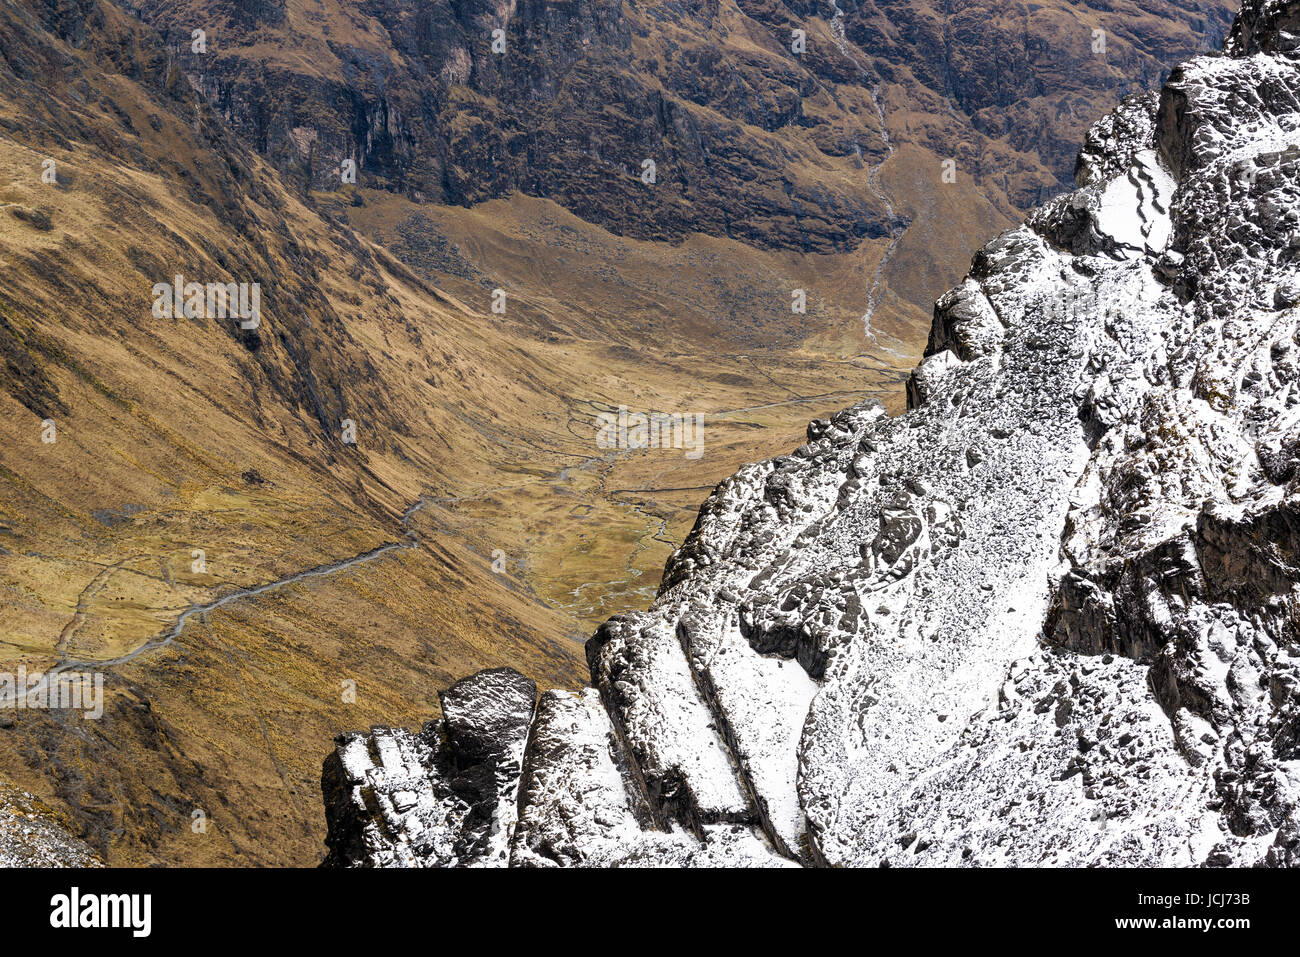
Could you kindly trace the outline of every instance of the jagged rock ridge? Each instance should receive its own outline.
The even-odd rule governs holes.
[[[520,784],[508,852],[513,864],[809,863],[839,865],[1291,865],[1300,860],[1300,647],[1294,619],[1300,572],[1300,186],[1300,1],[1247,0],[1222,55],[1197,57],[1176,69],[1158,96],[1133,96],[1091,131],[1078,160],[1078,191],[1051,202],[977,253],[967,280],[938,301],[928,353],[909,383],[910,412],[894,420],[865,405],[809,426],[808,443],[787,457],[748,466],[713,492],[688,542],[672,558],[652,609],[609,621],[587,645],[594,689],[542,698],[517,777],[504,781],[502,797]],[[408,752],[402,773],[431,780],[441,774],[420,750]],[[367,800],[383,800],[386,780],[371,775],[355,785]],[[386,864],[393,844],[383,843],[353,863]]]

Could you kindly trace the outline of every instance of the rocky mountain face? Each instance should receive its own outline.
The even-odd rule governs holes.
[[[933,188],[947,159],[974,190],[961,201],[980,216],[1001,215],[1008,220],[1066,186],[1077,141],[1087,125],[1130,91],[1151,88],[1175,62],[1218,44],[1231,17],[1231,0],[1007,3],[997,0],[940,3],[935,0],[461,0],[370,0],[344,5],[274,0],[129,0],[128,6],[168,38],[180,69],[234,130],[292,180],[318,190],[339,190],[343,161],[355,162],[359,183],[393,190],[422,201],[468,205],[518,192],[547,199],[622,236],[677,242],[696,232],[762,247],[822,253],[896,245],[913,224],[928,236]],[[913,295],[904,280],[899,293],[925,313],[934,291]],[[653,185],[644,180],[646,161],[655,163]]]
[[[342,738],[324,773],[332,863],[579,865],[678,864],[1281,866],[1300,863],[1300,637],[1295,629],[1300,537],[1300,1],[1246,0],[1221,55],[1196,56],[1178,67],[1156,95],[1135,95],[1090,130],[1078,159],[1077,190],[1043,206],[978,252],[965,281],[937,302],[928,351],[909,383],[909,412],[893,419],[865,404],[809,426],[806,444],[787,456],[746,467],[712,493],[648,611],[611,619],[586,646],[593,687],[577,693],[549,692],[535,705],[518,677],[492,672],[456,686],[450,717],[416,735],[382,729]]]

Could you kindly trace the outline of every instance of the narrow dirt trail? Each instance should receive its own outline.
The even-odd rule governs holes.
[[[71,620],[65,625],[56,648],[56,664],[45,672],[40,682],[27,693],[44,691],[58,675],[72,671],[106,670],[127,664],[149,653],[171,646],[179,640],[190,620],[203,620],[210,612],[303,582],[329,577],[374,562],[396,551],[422,547],[423,540],[410,524],[415,515],[429,505],[454,505],[479,500],[499,492],[509,492],[515,485],[486,486],[453,496],[422,495],[405,509],[401,518],[407,540],[387,543],[349,557],[303,570],[275,580],[237,589],[184,610],[170,627],[118,657],[92,660],[76,658],[69,653],[70,640],[89,615],[88,600],[104,588],[113,574],[133,559],[127,558],[104,568],[83,590]],[[598,479],[596,496],[637,516],[645,528],[628,563],[629,569],[636,555],[650,546],[646,539],[671,547],[679,544],[666,538],[667,520],[647,510],[644,502],[618,500],[618,495],[643,494],[674,490],[645,489],[607,489],[607,479],[614,466],[640,449],[603,450],[601,454],[585,456],[577,452],[538,448],[542,452],[578,459],[539,480],[541,484],[566,481],[574,471],[603,467]],[[859,390],[805,396],[797,395],[774,402],[707,413],[710,418],[725,418],[740,414],[851,396],[862,396]],[[590,408],[613,411],[600,402],[584,401]],[[580,604],[555,606],[563,610]],[[591,584],[620,584],[616,581]]]
[[[409,527],[409,520],[426,505],[426,498],[422,497],[405,510],[402,521],[407,526],[407,541],[387,543],[356,555],[303,570],[273,581],[234,590],[205,603],[193,605],[182,613],[171,627],[123,655],[114,658],[90,660],[74,658],[67,653],[66,647],[69,630],[79,626],[85,619],[87,610],[81,601],[72,621],[65,628],[57,650],[57,664],[45,672],[36,686],[28,690],[28,694],[43,692],[58,675],[71,671],[88,671],[109,669],[129,663],[147,653],[167,647],[176,642],[191,619],[202,618],[214,610],[304,581],[334,575],[376,560],[396,550],[419,547],[421,539]],[[106,583],[108,574],[120,568],[128,558],[100,572],[84,592],[83,596],[92,589],[101,590]],[[11,704],[11,701],[0,701],[0,705]]]
[[[193,606],[182,613],[172,627],[121,656],[109,659],[87,660],[72,658],[60,650],[57,664],[45,672],[41,680],[27,694],[42,692],[60,674],[71,671],[89,671],[109,669],[129,663],[144,654],[170,646],[179,638],[187,622],[196,617],[201,618],[210,612],[235,602],[261,595],[308,579],[332,575],[377,559],[394,550],[416,547],[416,542],[396,542],[387,544],[349,558],[298,572],[281,579],[233,591],[209,602]],[[0,706],[13,703],[9,701],[0,701]]]

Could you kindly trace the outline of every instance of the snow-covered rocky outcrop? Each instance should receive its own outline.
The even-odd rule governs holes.
[[[83,840],[75,834],[69,821],[33,795],[6,785],[0,785],[0,868],[67,867],[102,867],[103,863],[98,854]]]
[[[1133,97],[1093,128],[1078,159],[1079,191],[1050,203],[976,254],[968,279],[938,302],[927,355],[909,382],[910,412],[893,420],[865,405],[810,425],[807,444],[786,457],[746,467],[712,494],[649,611],[610,620],[587,645],[594,689],[533,699],[518,677],[499,671],[422,734],[384,730],[343,738],[324,775],[335,863],[995,865],[1280,865],[1300,863],[1300,327],[1300,0],[1247,0],[1223,55],[1199,57],[1176,70],[1160,94]]]

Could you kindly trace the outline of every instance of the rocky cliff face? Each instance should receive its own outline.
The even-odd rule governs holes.
[[[1300,1],[1247,0],[1222,56],[1199,56],[1178,67],[1157,96],[1135,96],[1090,131],[1078,164],[1078,190],[1046,205],[976,254],[968,279],[938,302],[927,356],[909,382],[910,412],[896,419],[863,405],[809,426],[808,443],[788,456],[745,468],[711,495],[690,538],[669,562],[659,597],[647,612],[610,620],[587,645],[594,689],[541,698],[517,772],[515,755],[528,707],[516,681],[481,677],[481,701],[449,713],[448,729],[395,748],[389,730],[343,739],[325,774],[333,859],[341,863],[499,863],[542,865],[665,863],[888,865],[1288,865],[1300,862],[1300,644],[1295,623],[1300,554],[1300,64]],[[430,810],[434,799],[398,800],[398,790],[433,795],[453,786],[458,722],[491,763],[465,804],[496,808],[464,836],[465,814]],[[437,849],[455,840],[469,852],[450,856]],[[403,836],[419,822],[423,845]],[[363,847],[343,862],[337,847]]]
[[[901,199],[855,171],[877,166],[904,141],[959,164],[994,194],[993,204],[1024,208],[1063,186],[1080,128],[1130,89],[1151,87],[1172,63],[1218,40],[1229,18],[1229,0],[1173,0],[1123,5],[1052,2],[1021,7],[991,0],[952,5],[923,0],[641,0],[431,0],[368,0],[331,12],[305,10],[279,0],[129,0],[128,5],[173,42],[179,67],[231,126],[283,171],[315,189],[337,189],[341,160],[354,160],[364,181],[433,202],[469,204],[517,191],[550,198],[587,220],[642,239],[679,240],[693,232],[733,237],[758,246],[828,252],[891,236],[910,215]],[[640,179],[644,159],[655,160],[660,188],[648,190]],[[881,116],[899,114],[892,143]],[[794,52],[794,30],[804,31],[804,47]],[[197,52],[191,37],[201,28],[206,40]],[[1094,30],[1106,31],[1108,42],[1099,49]]]

